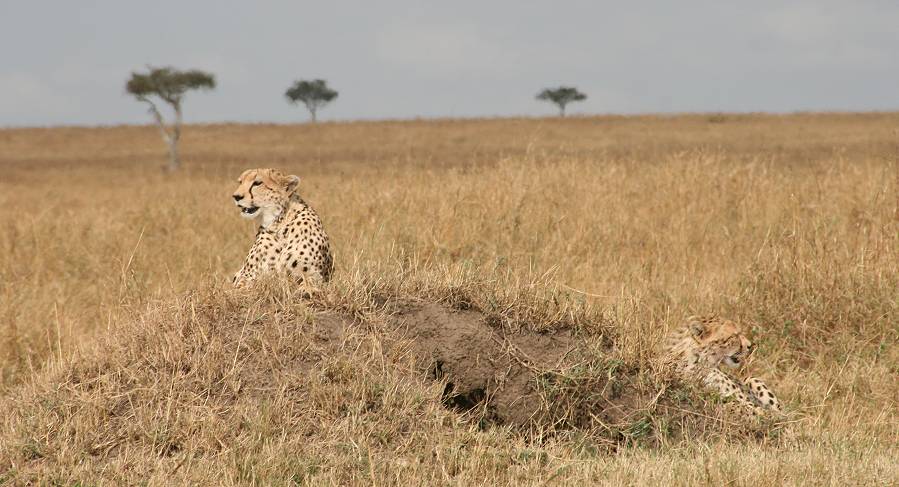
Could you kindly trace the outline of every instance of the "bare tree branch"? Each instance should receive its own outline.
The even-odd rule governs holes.
[[[172,138],[167,129],[167,127],[163,118],[155,103],[150,99],[146,97],[137,97],[138,100],[149,104],[149,111],[153,116],[160,130],[163,140],[168,144],[170,144]]]

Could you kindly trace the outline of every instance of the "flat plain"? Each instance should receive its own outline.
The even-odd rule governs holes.
[[[117,484],[314,484],[437,485],[441,484],[896,485],[899,470],[899,113],[703,115],[359,122],[288,125],[187,125],[182,143],[183,171],[166,174],[164,146],[153,126],[0,129],[0,419],[0,483]],[[485,422],[485,416],[446,407],[445,383],[416,371],[414,360],[381,329],[389,320],[386,302],[427,303],[499,317],[502,329],[536,332],[565,325],[609,356],[590,374],[629,370],[639,391],[666,391],[637,371],[650,368],[655,343],[690,314],[719,314],[743,323],[759,345],[750,366],[782,396],[789,414],[773,431],[727,432],[711,420],[698,435],[677,434],[676,420],[647,400],[614,431],[544,423],[539,431]],[[255,229],[238,215],[230,196],[241,170],[271,166],[301,177],[300,193],[321,215],[335,251],[336,277],[309,302],[283,282],[268,282],[255,292],[233,293],[227,284],[251,244]],[[336,316],[343,321],[340,341],[320,330]],[[685,417],[707,415],[722,408],[702,402]]]

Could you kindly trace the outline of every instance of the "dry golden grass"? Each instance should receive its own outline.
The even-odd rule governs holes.
[[[0,131],[1,203],[0,255],[0,407],[8,412],[0,429],[0,466],[14,482],[201,483],[288,482],[382,484],[596,482],[610,484],[889,484],[899,477],[899,212],[897,114],[750,115],[357,123],[304,126],[223,125],[187,127],[183,149],[186,171],[171,177],[162,173],[163,147],[152,127],[25,129]],[[719,313],[751,324],[760,347],[752,366],[780,395],[796,420],[789,432],[759,441],[669,440],[660,448],[629,446],[614,454],[598,453],[593,436],[557,435],[538,441],[502,428],[482,429],[440,406],[440,387],[412,374],[408,359],[380,349],[378,333],[361,331],[340,348],[322,353],[322,367],[338,374],[280,378],[266,394],[248,392],[232,379],[244,336],[278,361],[310,336],[297,323],[272,319],[245,335],[238,314],[284,308],[304,317],[313,311],[291,298],[235,298],[222,289],[249,247],[253,231],[228,201],[236,177],[244,167],[278,167],[302,176],[301,191],[319,212],[334,243],[338,271],[317,309],[339,309],[367,317],[374,288],[438,299],[445,290],[462,288],[485,303],[510,299],[524,318],[546,316],[563,301],[577,304],[578,316],[600,316],[614,328],[617,357],[629,364],[644,365],[665,329],[690,313]],[[180,344],[217,332],[216,322],[234,322],[216,346]],[[212,400],[190,396],[220,384]],[[126,414],[103,409],[127,398]],[[367,410],[374,386],[381,407]],[[171,364],[189,363],[195,368],[181,371]],[[294,380],[303,393],[285,389]]]

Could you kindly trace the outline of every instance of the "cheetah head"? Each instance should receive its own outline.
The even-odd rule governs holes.
[[[699,354],[709,365],[716,367],[721,364],[731,368],[739,368],[756,347],[742,332],[740,325],[731,321],[725,320],[720,322],[710,323],[705,323],[698,321],[694,321],[689,324],[689,330],[698,347]]]
[[[295,193],[300,181],[299,177],[292,175],[287,176],[276,169],[250,169],[243,172],[238,180],[238,187],[234,194],[233,198],[243,217],[252,219],[261,218],[260,223],[261,227],[267,227],[276,220],[288,203],[291,197]]]

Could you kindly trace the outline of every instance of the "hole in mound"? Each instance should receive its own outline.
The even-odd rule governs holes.
[[[453,409],[461,411],[468,411],[472,410],[484,402],[487,393],[482,389],[476,388],[465,393],[454,393],[454,383],[448,382],[444,392],[443,400],[446,405]]]
[[[456,384],[451,380],[446,380],[442,396],[442,401],[447,407],[460,412],[468,412],[483,404],[487,395],[485,389],[481,388],[476,388],[466,391],[457,391]],[[443,380],[448,379],[443,369],[444,365],[442,361],[436,359],[430,368],[430,372],[429,377],[434,380]]]

